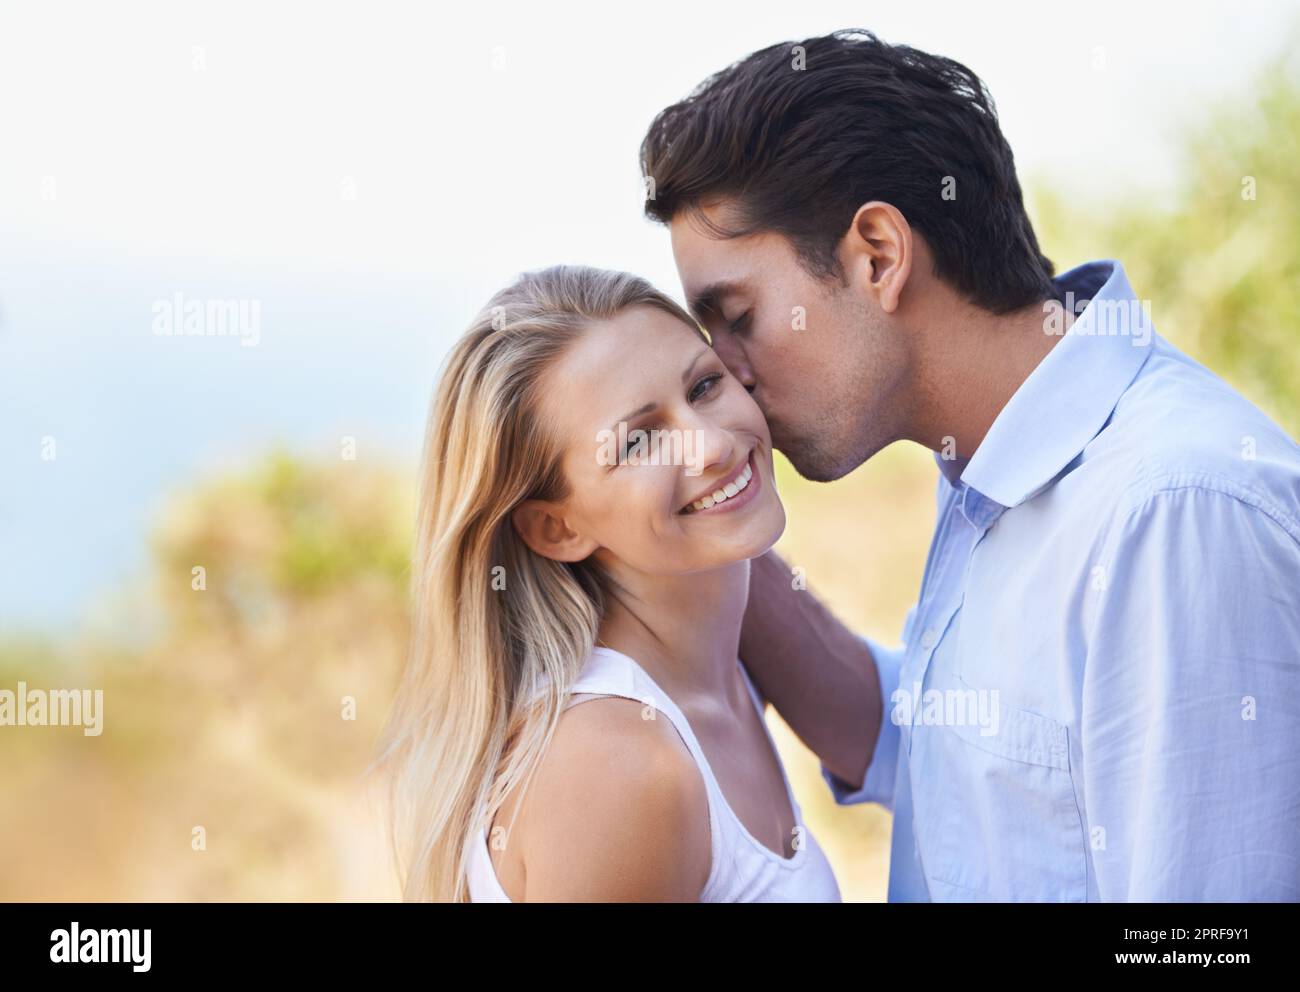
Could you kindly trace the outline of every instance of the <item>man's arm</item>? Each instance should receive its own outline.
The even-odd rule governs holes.
[[[1300,669],[1300,544],[1276,519],[1235,496],[1205,488],[1184,487],[1154,493],[1123,522],[1101,564],[1108,580],[1097,596],[1082,680],[1081,769],[1092,864],[1102,901],[1239,901],[1300,899]]]
[[[740,655],[760,691],[805,744],[819,756],[826,772],[841,780],[836,801],[849,802],[847,786],[860,791],[881,739],[889,734],[892,725],[883,718],[882,684],[889,681],[890,670],[880,671],[868,642],[845,627],[810,591],[793,588],[791,568],[773,551],[751,562],[749,598],[740,641]],[[897,662],[893,658],[892,683],[897,684]],[[892,771],[890,767],[888,798],[892,798]]]

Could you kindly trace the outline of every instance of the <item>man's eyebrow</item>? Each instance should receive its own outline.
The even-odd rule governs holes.
[[[617,434],[617,427],[619,423],[625,423],[633,420],[637,417],[650,411],[657,405],[653,402],[649,402],[625,415],[610,428],[611,432]],[[691,362],[685,370],[682,376],[683,385],[688,382],[695,367],[701,358],[713,351],[710,347],[706,346],[697,352]]]
[[[732,280],[721,280],[710,284],[701,291],[693,296],[690,302],[690,310],[698,316],[715,311],[720,298],[740,291],[742,287],[739,282]]]

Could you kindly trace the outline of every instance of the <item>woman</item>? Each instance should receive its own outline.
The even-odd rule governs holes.
[[[458,901],[839,901],[838,887],[823,852],[808,832],[762,716],[765,704],[736,656],[752,558],[772,547],[784,528],[767,425],[747,391],[728,373],[689,314],[643,280],[625,273],[562,266],[527,274],[492,299],[452,351],[436,390],[426,436],[415,554],[413,643],[379,758],[391,767],[394,833],[405,900]]]

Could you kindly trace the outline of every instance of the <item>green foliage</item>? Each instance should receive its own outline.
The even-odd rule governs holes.
[[[103,689],[104,733],[88,739],[74,727],[0,731],[0,764],[24,770],[9,783],[14,802],[0,808],[0,833],[15,840],[0,847],[0,898],[137,899],[337,899],[392,895],[377,808],[362,803],[361,771],[369,764],[405,652],[409,626],[407,580],[414,486],[410,474],[371,462],[313,461],[277,451],[244,470],[192,482],[167,498],[154,531],[150,581],[123,603],[125,625],[152,631],[146,642],[126,648],[87,632],[68,648],[66,661],[27,643],[0,648],[0,682]],[[98,849],[89,848],[77,831],[92,807]],[[209,848],[197,853],[190,844],[196,826],[208,832]]]
[[[1034,201],[1040,242],[1061,271],[1088,258],[1113,257],[1122,262],[1139,297],[1148,301],[1156,330],[1239,389],[1295,437],[1300,436],[1300,208],[1300,83],[1297,59],[1283,57],[1262,69],[1253,87],[1211,110],[1185,143],[1181,180],[1161,205],[1128,197],[1100,206],[1071,202],[1061,191],[1043,187]]]
[[[346,582],[359,575],[376,575],[396,585],[405,580],[409,558],[408,532],[392,512],[395,508],[385,492],[356,493],[357,498],[340,500],[328,499],[321,471],[280,451],[268,460],[254,479],[254,499],[259,500],[274,517],[281,535],[270,573],[284,587],[316,594]],[[368,497],[384,500],[382,504],[373,503]]]
[[[153,538],[160,596],[170,604],[165,611],[170,622],[219,622],[237,630],[254,628],[285,608],[337,596],[360,584],[382,587],[395,599],[403,597],[409,568],[413,484],[408,476],[388,469],[352,462],[324,463],[307,461],[277,450],[246,472],[209,480],[169,499]],[[206,586],[202,597],[193,596],[192,577]]]

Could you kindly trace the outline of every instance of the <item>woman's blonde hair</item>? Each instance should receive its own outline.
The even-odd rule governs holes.
[[[413,621],[410,651],[374,764],[387,770],[391,837],[404,901],[467,901],[467,860],[470,848],[518,782],[527,786],[556,725],[567,694],[594,642],[610,586],[594,560],[563,563],[534,554],[515,532],[510,512],[526,498],[557,500],[568,494],[561,466],[562,447],[539,414],[543,374],[589,322],[610,318],[632,306],[650,306],[676,317],[702,335],[696,322],[676,303],[637,275],[578,266],[558,266],[526,274],[492,297],[448,355],[432,399],[424,444],[412,569]]]

